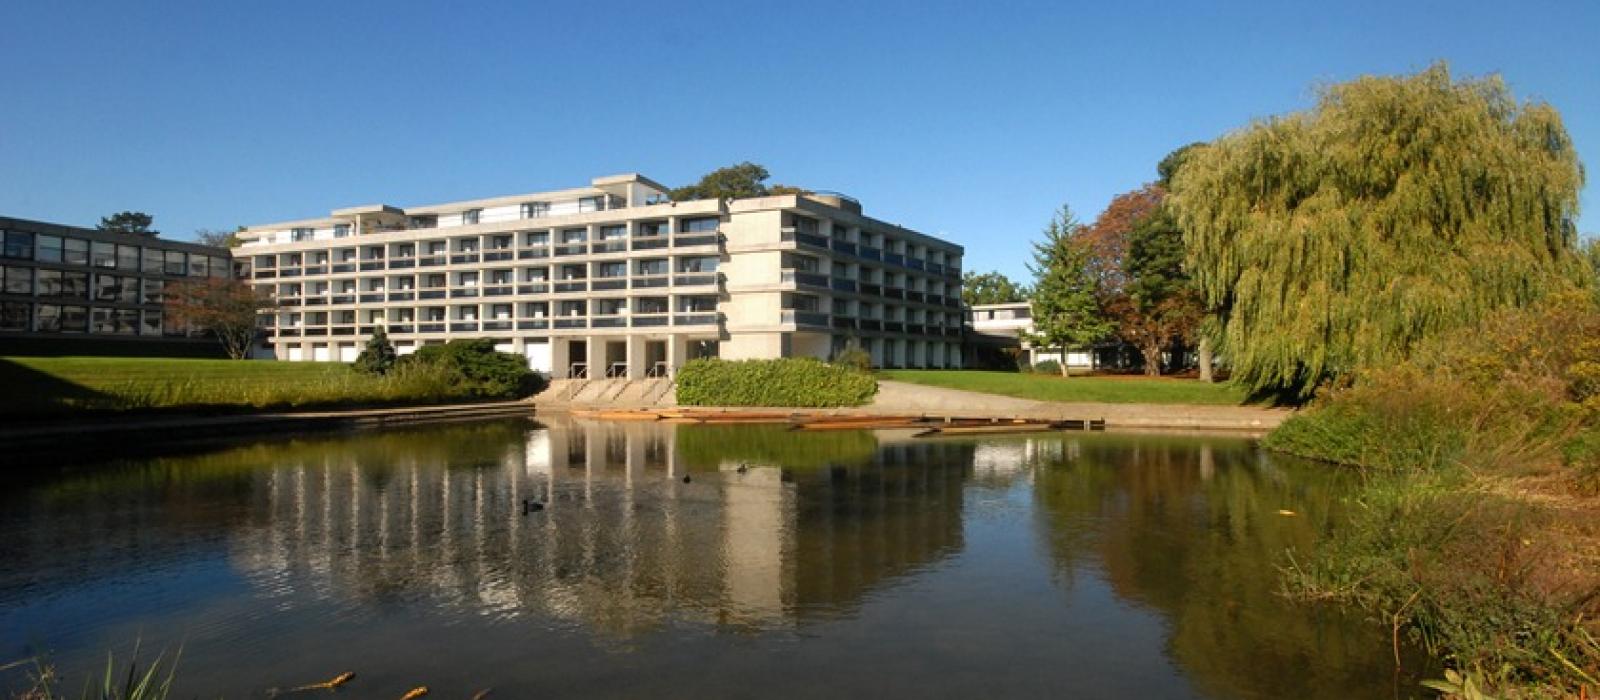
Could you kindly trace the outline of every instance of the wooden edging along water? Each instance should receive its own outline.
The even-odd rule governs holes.
[[[624,422],[662,422],[673,424],[731,425],[746,424],[772,424],[787,425],[789,430],[811,432],[818,431],[907,429],[918,430],[913,437],[931,437],[945,435],[981,435],[1069,430],[1105,430],[1105,419],[1083,419],[1053,420],[1019,417],[973,417],[922,415],[871,415],[797,411],[793,412],[671,408],[620,410],[596,409],[574,409],[570,413],[574,418]]]

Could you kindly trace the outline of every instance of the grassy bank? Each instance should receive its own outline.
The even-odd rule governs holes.
[[[1266,440],[1270,448],[1364,469],[1368,482],[1354,499],[1351,521],[1335,531],[1315,553],[1300,553],[1289,569],[1289,590],[1306,598],[1340,600],[1366,607],[1431,649],[1478,684],[1506,697],[1575,696],[1600,684],[1600,478],[1600,311],[1591,300],[1575,296],[1551,302],[1538,310],[1508,313],[1467,332],[1424,346],[1406,363],[1360,376],[1349,386],[1325,393],[1310,410],[1290,419]]]
[[[885,379],[924,385],[994,394],[1034,400],[1065,402],[1131,403],[1206,405],[1238,405],[1246,402],[1245,394],[1231,385],[1220,383],[1204,383],[1190,379],[1107,376],[1088,376],[1065,378],[1053,375],[971,370],[883,370],[878,375]]]
[[[807,358],[784,358],[768,360],[743,360],[697,359],[686,364],[677,375],[676,397],[679,404],[687,406],[749,406],[813,408],[856,406],[865,404],[876,393],[876,381],[864,371],[841,364],[830,364]]]
[[[417,367],[383,376],[362,374],[341,363],[283,362],[155,358],[50,357],[0,358],[0,385],[7,387],[0,401],[0,414],[24,417],[60,415],[89,411],[120,412],[175,410],[250,410],[322,407],[398,405],[482,400],[453,382],[449,374],[432,367]]]

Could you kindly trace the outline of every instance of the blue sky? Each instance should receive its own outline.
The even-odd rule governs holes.
[[[967,267],[1023,276],[1028,243],[1064,201],[1089,220],[1115,195],[1154,178],[1154,164],[1172,148],[1312,103],[1315,85],[1366,74],[1412,72],[1444,58],[1459,75],[1503,74],[1517,95],[1558,106],[1590,170],[1600,163],[1600,2],[1570,2],[1118,3],[574,3],[142,3],[12,2],[0,9],[0,164],[0,214],[91,226],[102,214],[125,209],[148,211],[168,238],[188,239],[195,230],[324,215],[335,207],[376,202],[405,206],[574,186],[597,175],[636,171],[675,186],[721,165],[749,159],[767,165],[776,181],[854,194],[870,215],[949,238],[968,247]],[[1600,233],[1600,215],[1588,211],[1579,230]],[[1593,175],[1581,203],[1600,207]]]

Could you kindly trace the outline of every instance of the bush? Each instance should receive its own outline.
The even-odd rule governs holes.
[[[1587,622],[1600,613],[1600,575],[1588,553],[1600,549],[1600,533],[1592,526],[1594,505],[1572,495],[1594,495],[1600,476],[1600,305],[1583,294],[1554,297],[1531,309],[1503,312],[1473,329],[1432,339],[1400,365],[1364,372],[1349,385],[1330,390],[1267,437],[1269,448],[1338,463],[1381,469],[1356,493],[1351,521],[1332,532],[1319,551],[1291,566],[1290,587],[1307,597],[1351,600],[1408,625],[1411,633],[1463,671],[1488,675],[1485,682],[1503,688],[1522,687],[1531,693],[1565,696],[1600,672],[1600,649]]]
[[[393,369],[397,360],[397,353],[393,345],[388,338],[383,327],[379,326],[375,330],[373,335],[366,344],[363,350],[353,364],[353,368],[360,372],[368,374],[385,375]]]
[[[863,405],[877,392],[876,380],[868,374],[837,364],[830,365],[811,358],[730,361],[710,358],[691,361],[680,370],[677,379],[677,399],[679,404],[694,406],[758,406],[818,408]]]
[[[1035,364],[1031,368],[1032,372],[1040,374],[1059,375],[1061,371],[1061,366],[1059,362],[1052,360],[1046,360]]]
[[[431,345],[420,348],[402,364],[409,366],[418,365],[441,367],[453,375],[453,384],[468,396],[489,399],[507,399],[524,397],[542,391],[546,384],[543,377],[529,369],[525,360],[515,354],[497,352],[491,339],[452,340],[442,345]]]
[[[833,364],[850,368],[863,373],[870,372],[871,368],[871,354],[857,345],[851,344],[833,357]]]

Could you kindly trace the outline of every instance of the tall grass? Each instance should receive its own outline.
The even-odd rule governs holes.
[[[1305,597],[1343,599],[1382,613],[1402,633],[1421,641],[1477,681],[1503,692],[1530,696],[1561,695],[1600,688],[1600,626],[1600,501],[1594,498],[1600,465],[1600,308],[1586,296],[1554,298],[1537,309],[1503,313],[1470,332],[1435,340],[1402,365],[1366,373],[1347,386],[1327,392],[1307,411],[1288,420],[1265,441],[1273,449],[1367,469],[1367,484],[1358,491],[1352,518],[1308,558],[1299,558],[1289,569],[1289,590]]]
[[[126,669],[119,668],[114,655],[108,651],[105,667],[98,678],[86,678],[77,697],[83,700],[164,700],[171,695],[181,650],[169,659],[164,651],[145,667],[140,667],[140,645],[136,642]],[[31,675],[32,687],[19,696],[22,700],[69,700],[70,696],[62,690],[67,680],[59,675],[55,667],[38,657],[23,662],[33,664],[34,670]]]

